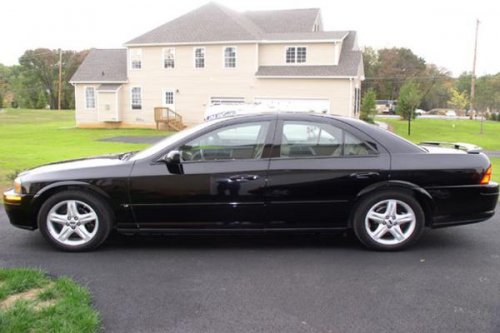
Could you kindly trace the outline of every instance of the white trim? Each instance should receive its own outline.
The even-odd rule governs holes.
[[[267,75],[254,75],[258,78],[267,79],[265,78],[274,79],[286,79],[290,78],[297,79],[353,79],[356,77],[350,76],[296,76],[276,75],[269,76]]]
[[[95,86],[84,86],[84,109],[90,111],[94,111],[98,109],[97,92],[97,90]],[[94,107],[92,108],[87,107],[87,90],[88,88],[92,88],[94,92]]]
[[[269,44],[278,43],[276,44],[289,43],[321,43],[338,42],[342,42],[348,34],[348,33],[341,38],[311,39],[303,39],[277,40],[261,39],[241,41],[240,40],[230,41],[213,41],[181,42],[147,43],[142,43],[122,44],[126,47],[136,47],[159,46],[164,46],[191,45],[193,46],[201,44],[206,45],[231,44],[255,44],[253,43]]]
[[[129,105],[130,111],[135,112],[140,112],[144,110],[143,90],[142,86],[136,85],[129,87]],[[132,89],[134,89],[135,88],[140,88],[141,107],[141,109],[133,109],[132,106]]]
[[[201,70],[206,68],[206,60],[207,56],[206,47],[202,46],[194,46],[193,49],[193,68],[197,70]],[[196,67],[196,50],[198,49],[202,49],[205,51],[203,52],[204,58],[203,56],[204,61],[203,62],[204,66],[202,67]]]
[[[128,51],[128,68],[129,70],[138,71],[143,69],[143,49],[141,48],[129,48]],[[131,52],[134,50],[139,51],[140,57],[141,68],[133,68],[132,65],[132,59]]]
[[[161,103],[161,105],[165,107],[169,107],[174,111],[175,111],[176,99],[176,89],[168,88],[166,88],[162,90]],[[173,104],[166,104],[165,101],[165,96],[166,92],[171,92],[173,95]],[[169,106],[172,105],[172,107]]]
[[[128,79],[127,81],[69,81],[70,84],[121,84],[128,83]]]
[[[120,85],[117,89],[113,90],[97,90],[100,92],[107,92],[105,93],[113,92],[117,92],[121,89],[122,85]]]
[[[259,66],[260,50],[259,45],[258,43],[254,44],[256,45],[255,62],[255,68],[256,66],[255,70],[257,73]]]
[[[174,70],[176,67],[176,48],[174,47],[166,47],[162,48],[162,55],[161,64],[161,68],[165,70]],[[171,50],[173,50],[173,53],[174,67],[165,68],[165,51],[170,49]]]
[[[222,47],[222,68],[226,70],[233,70],[237,69],[238,65],[237,56],[238,51],[237,50],[237,46],[229,45]],[[235,67],[226,67],[225,64],[225,50],[228,48],[234,48],[235,52]]]
[[[350,88],[349,95],[349,117],[352,117],[353,113],[353,78],[350,78],[349,83],[350,81],[349,90]]]

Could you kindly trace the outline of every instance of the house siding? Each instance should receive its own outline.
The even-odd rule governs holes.
[[[335,44],[333,43],[289,43],[284,44],[261,44],[259,50],[259,65],[264,66],[291,65],[286,63],[285,58],[285,50],[287,46],[296,47],[307,46],[307,54],[306,63],[301,64],[297,64],[298,66],[303,65],[334,65],[338,63],[338,60],[335,55]]]
[[[175,110],[183,116],[184,123],[189,126],[202,122],[205,109],[210,102],[210,97],[243,97],[247,103],[254,102],[254,98],[307,98],[328,99],[330,103],[330,113],[348,116],[353,116],[354,98],[354,87],[360,83],[356,80],[324,78],[320,79],[300,78],[257,78],[255,74],[259,65],[285,65],[285,46],[307,46],[307,65],[333,65],[336,56],[334,43],[292,44],[251,44],[189,45],[175,46],[175,68],[163,68],[163,46],[142,47],[142,69],[130,69],[130,61],[128,61],[128,83],[122,85],[118,95],[121,123],[99,123],[98,110],[85,110],[85,101],[84,96],[86,84],[75,84],[77,118],[77,126],[82,127],[108,126],[115,127],[155,127],[154,116],[154,107],[163,106],[163,93],[166,88],[175,92]],[[233,46],[237,48],[236,68],[224,68],[223,49],[228,46]],[[142,110],[131,110],[131,87],[142,87]],[[205,68],[194,68],[194,51],[196,47],[205,47]]]

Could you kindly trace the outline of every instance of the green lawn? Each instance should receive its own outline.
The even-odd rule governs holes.
[[[0,332],[9,333],[44,333],[48,332],[59,333],[92,333],[98,331],[100,324],[99,314],[92,308],[89,291],[67,278],[50,279],[45,273],[38,270],[21,268],[17,269],[6,269],[0,268]]]
[[[480,121],[456,119],[417,119],[411,123],[411,136],[407,135],[408,122],[392,118],[377,118],[377,120],[387,123],[394,132],[416,143],[424,141],[440,141],[474,143],[485,150],[500,151],[500,122],[487,121],[483,122],[483,134],[480,134]],[[490,158],[493,166],[493,180],[500,183],[500,158]]]
[[[46,163],[66,159],[116,152],[122,152],[140,149],[148,144],[131,144],[111,142],[101,142],[97,139],[118,136],[141,136],[146,135],[151,136],[155,135],[164,136],[169,133],[147,129],[81,129],[75,128],[75,111],[16,110],[12,109],[7,109],[0,113],[0,190],[4,190],[11,184],[14,174],[22,170]]]

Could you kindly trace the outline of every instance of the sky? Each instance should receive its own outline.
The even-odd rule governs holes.
[[[500,73],[500,1],[496,0],[420,0],[416,1],[394,0],[360,0],[356,1],[316,0],[245,0],[218,0],[217,2],[237,11],[300,8],[321,8],[324,30],[357,30],[360,47],[370,46],[376,49],[391,47],[407,47],[428,62],[447,69],[455,76],[472,69],[476,18],[480,20],[476,74],[480,75]],[[0,22],[0,63],[13,66],[25,50],[41,47],[80,50],[91,48],[111,48],[122,47],[125,42],[208,2],[204,0],[167,1],[163,0],[88,0],[84,1],[42,0],[3,0]]]

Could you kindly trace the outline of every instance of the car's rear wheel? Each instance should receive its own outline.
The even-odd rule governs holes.
[[[106,204],[90,193],[79,191],[65,191],[56,194],[45,201],[40,210],[38,216],[38,225],[43,236],[55,247],[67,251],[86,251],[94,249],[100,245],[108,236],[111,228],[111,213]]]
[[[425,216],[421,206],[417,200],[409,193],[396,191],[387,191],[370,195],[363,200],[357,208],[354,216],[353,225],[355,233],[358,238],[363,244],[369,248],[379,250],[400,250],[408,247],[415,243],[420,237],[423,231],[425,223]]]

